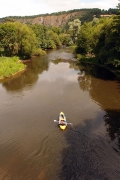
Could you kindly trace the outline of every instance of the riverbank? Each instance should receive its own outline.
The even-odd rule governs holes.
[[[2,79],[10,77],[15,75],[20,72],[25,70],[26,66],[25,64],[20,61],[19,57],[0,57],[0,80],[2,80]]]
[[[83,63],[92,65],[96,65],[104,68],[108,70],[113,73],[116,77],[116,78],[120,80],[120,70],[109,66],[108,65],[104,65],[100,64],[96,58],[94,57],[77,57],[77,58],[79,62],[79,63]]]

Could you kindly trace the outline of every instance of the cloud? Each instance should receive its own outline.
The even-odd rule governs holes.
[[[51,83],[52,82],[54,82],[60,80],[62,81],[64,79],[65,82],[63,83],[69,84],[67,83],[72,82],[74,83],[77,79],[78,76],[75,70],[71,68],[69,68],[70,64],[68,63],[61,63],[63,62],[59,63],[56,67],[56,65],[52,63],[49,68],[49,71],[46,72],[45,70],[42,74],[39,75],[39,80],[42,81],[47,81]]]
[[[33,0],[35,1],[31,0],[5,0],[1,3],[0,8],[0,17],[13,16],[23,16],[32,15],[36,15],[44,13],[46,13],[48,9],[46,9],[46,4],[41,1],[37,2],[39,1]]]
[[[44,0],[44,1],[48,6],[49,8],[53,10],[53,12],[55,11],[59,11],[70,10],[74,9],[89,8],[97,8],[104,9],[115,8],[117,6],[118,2],[118,0],[95,0],[97,1],[93,0],[61,0],[57,2],[56,0]]]
[[[55,12],[64,11],[75,9],[90,8],[98,8],[103,9],[116,8],[117,4],[118,4],[118,0],[80,0],[3,0],[3,1],[0,6],[0,17],[13,16],[25,16],[42,14]]]

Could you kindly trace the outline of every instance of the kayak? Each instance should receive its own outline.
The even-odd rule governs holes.
[[[63,112],[60,112],[59,119],[59,124],[58,122],[60,129],[65,130],[67,126],[67,123],[65,115]]]

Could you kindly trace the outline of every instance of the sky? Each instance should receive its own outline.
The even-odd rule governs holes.
[[[108,10],[106,9],[112,8],[116,8],[116,5],[117,7],[119,1],[117,0],[2,0],[2,1],[0,4],[0,18],[10,16],[29,16],[50,13],[62,11],[66,11],[75,9],[90,8],[98,8]]]

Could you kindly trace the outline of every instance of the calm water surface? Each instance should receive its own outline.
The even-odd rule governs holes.
[[[48,52],[46,56],[32,59],[28,64],[27,70],[25,72],[14,77],[1,82],[0,85],[0,180],[82,180],[120,180],[120,82],[116,80],[111,74],[106,74],[106,71],[97,67],[78,66],[74,55],[67,48]],[[58,115],[62,111],[66,114],[67,121],[73,123],[73,126],[69,125],[65,131],[61,131],[53,120],[58,119]]]

